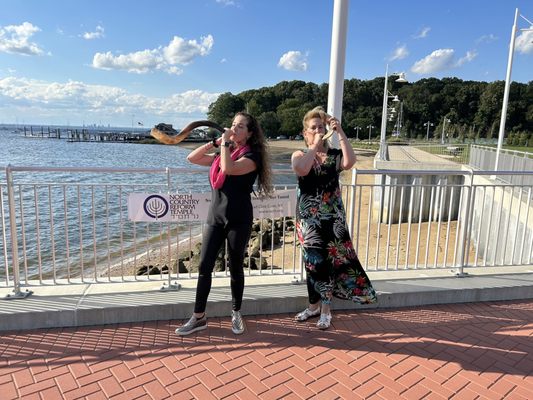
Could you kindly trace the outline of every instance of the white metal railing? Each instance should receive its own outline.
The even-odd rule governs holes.
[[[385,270],[455,268],[460,275],[465,267],[521,265],[531,263],[533,247],[533,222],[531,198],[532,186],[508,184],[494,177],[494,171],[414,171],[394,170],[368,171],[354,170],[352,182],[344,187],[347,192],[350,218],[356,252],[367,270]],[[500,171],[498,177],[521,175],[532,177],[533,171],[518,172]]]
[[[533,155],[532,153],[513,150],[501,149],[498,163],[499,165],[498,169],[509,171],[533,171]],[[496,162],[497,150],[495,147],[472,145],[471,147],[469,164],[473,167],[483,170],[493,170]],[[502,178],[509,183],[524,185],[528,185],[533,184],[533,178],[522,175],[510,175]]]
[[[1,233],[0,250],[3,256],[0,265],[0,278],[5,285],[74,283],[83,282],[120,282],[146,280],[167,280],[191,277],[192,273],[180,273],[178,255],[184,252],[190,254],[201,239],[203,222],[169,223],[156,222],[146,223],[129,221],[127,215],[128,194],[136,192],[171,193],[209,192],[206,169],[174,168],[155,169],[14,167],[7,166],[5,182],[0,181]],[[296,258],[296,242],[289,218],[284,218],[280,227],[285,244],[280,252],[272,234],[270,246],[260,243],[264,251],[260,252],[256,263],[248,256],[248,274],[302,274]],[[289,170],[276,170],[277,189],[294,188],[294,173]],[[281,222],[269,220],[258,225],[260,241],[266,238],[265,232]],[[160,273],[138,276],[136,271],[157,266]],[[265,257],[270,257],[269,267],[264,266]],[[216,275],[225,277],[227,268]],[[254,271],[254,265],[263,265]]]
[[[457,163],[462,164],[468,164],[469,160],[469,156],[470,144],[432,144],[418,143],[410,146],[416,148],[417,148],[440,157],[447,160]]]
[[[91,282],[121,282],[151,280],[168,281],[193,277],[193,272],[179,272],[179,253],[191,253],[201,236],[203,226],[202,222],[170,223],[140,223],[127,220],[127,195],[134,192],[185,193],[208,191],[205,169],[126,169],[11,167],[6,167],[6,181],[0,183],[1,238],[0,243],[0,278],[3,286],[15,288],[15,293],[19,293],[21,285]],[[448,171],[354,170],[350,179],[344,179],[341,188],[355,249],[366,270],[455,269],[460,275],[465,267],[477,267],[531,264],[533,253],[533,213],[531,201],[532,185],[511,185],[493,177],[494,171]],[[303,274],[294,230],[288,228],[290,219],[259,223],[260,233],[281,222],[281,244],[276,244],[273,234],[268,245],[258,256],[259,266],[268,258],[268,266],[254,270],[249,254],[247,273],[251,275]],[[498,176],[533,178],[533,171],[498,171]],[[131,272],[143,267],[158,265],[160,271],[155,275],[139,276]],[[294,187],[294,177],[291,170],[279,170],[275,176],[287,175],[287,183],[277,186],[281,188]],[[226,268],[214,276],[226,276]]]

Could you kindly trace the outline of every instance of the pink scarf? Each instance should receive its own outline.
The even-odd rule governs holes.
[[[220,165],[221,159],[220,155],[217,155],[214,160],[211,166],[209,175],[211,184],[214,189],[220,189],[223,185],[226,175],[220,171]],[[233,161],[237,160],[239,158],[243,155],[250,151],[250,146],[246,145],[242,147],[233,151],[230,156]]]

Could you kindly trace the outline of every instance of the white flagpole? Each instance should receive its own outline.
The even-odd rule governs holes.
[[[347,25],[348,12],[349,4],[349,0],[334,0],[330,63],[328,102],[327,110],[328,114],[333,116],[341,122],[342,114],[343,89],[344,81],[344,74],[346,47]],[[339,148],[340,144],[338,140],[338,136],[335,134],[328,139],[330,147]]]

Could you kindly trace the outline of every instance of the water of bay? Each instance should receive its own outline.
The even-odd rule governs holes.
[[[90,259],[85,259],[85,263],[94,265],[109,262],[109,250],[116,256],[123,251],[122,246],[133,252],[140,238],[131,236],[141,234],[135,231],[135,227],[123,226],[121,234],[127,235],[118,239],[119,215],[110,216],[98,213],[98,206],[114,202],[120,205],[121,199],[108,198],[107,190],[95,193],[91,187],[74,190],[58,187],[51,190],[45,185],[40,188],[30,188],[19,196],[25,201],[32,202],[33,197],[38,198],[43,208],[40,212],[31,207],[24,212],[24,236],[28,239],[24,248],[25,277],[36,278],[39,263],[42,267],[41,275],[50,277],[53,264],[59,264],[66,256],[61,249],[69,242],[69,236],[76,232],[78,236],[70,239],[71,244],[77,241],[86,254],[96,254]],[[70,142],[65,139],[42,137],[27,137],[13,126],[0,126],[0,167],[3,171],[7,165],[44,167],[129,168],[159,169],[170,168],[192,168],[185,158],[191,150],[185,147],[116,142]],[[105,177],[101,174],[49,173],[30,173],[16,172],[18,182],[66,182],[74,184],[86,183],[95,178],[100,182],[115,184],[127,182],[134,178],[126,174],[110,174]],[[9,259],[9,226],[7,196],[5,185],[5,174],[0,174],[4,215],[2,225],[7,241],[0,241],[0,254],[5,254],[0,264],[0,277],[5,276]],[[78,207],[73,214],[95,215],[91,224],[81,224],[76,217],[65,218],[63,231],[54,229],[47,214],[55,214],[62,217],[63,208]],[[208,191],[207,168],[204,174],[184,174],[179,176],[180,184],[195,183],[200,191]],[[75,269],[84,263],[83,256],[70,254],[69,268]],[[160,234],[148,229],[142,233],[142,240],[147,243]],[[155,177],[148,175],[143,177],[136,177],[135,183],[152,184]],[[107,241],[112,249],[93,251],[94,241],[100,244]],[[276,184],[290,183],[290,178],[275,174]],[[273,168],[287,168],[287,165],[277,165]],[[17,225],[18,233],[22,235],[22,227]],[[67,207],[61,202],[64,195],[66,199]],[[189,226],[183,223],[182,229],[189,230]],[[179,230],[181,226],[174,226],[175,231]],[[161,181],[166,181],[162,175]]]

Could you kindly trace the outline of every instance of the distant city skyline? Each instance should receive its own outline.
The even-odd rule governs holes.
[[[236,0],[162,1],[155,3],[142,0],[132,3],[124,0],[80,2],[23,0],[2,0],[0,19],[0,124],[93,125],[124,127],[150,127],[162,121],[180,127],[193,120],[205,118],[208,107],[223,92],[235,93],[274,85],[282,81],[299,80],[320,84],[328,83],[333,0]],[[506,1],[452,0],[445,3],[414,0],[404,4],[393,2],[380,3],[351,1],[349,7],[345,78],[367,80],[384,76],[386,63],[391,71],[403,71],[411,82],[430,77],[492,82],[505,79],[511,30],[516,7],[520,11],[512,74],[512,81],[527,83],[533,79],[533,31],[527,31],[533,19],[533,2],[529,0]]]

